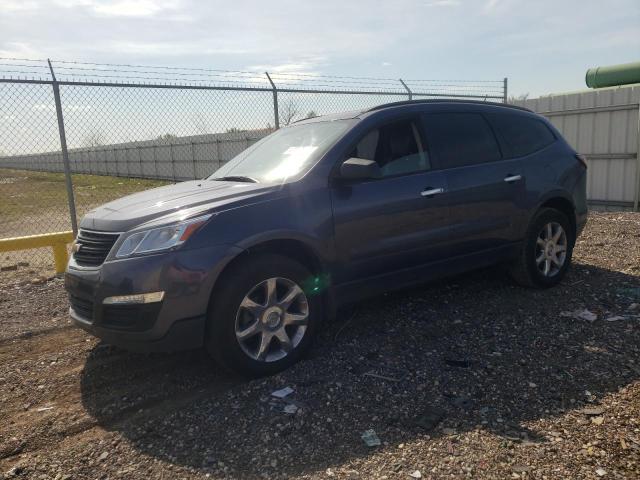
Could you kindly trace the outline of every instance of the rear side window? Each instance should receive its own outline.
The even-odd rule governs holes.
[[[555,137],[551,131],[545,123],[537,119],[522,115],[496,113],[486,115],[489,120],[506,144],[509,150],[510,157],[518,157],[527,155],[542,149],[555,141]]]
[[[480,114],[470,113],[435,113],[423,115],[426,133],[426,139],[435,155],[440,168],[450,168],[478,164],[500,160],[502,156],[495,136],[488,123]]]

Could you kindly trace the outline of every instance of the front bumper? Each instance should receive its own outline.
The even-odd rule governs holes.
[[[98,268],[82,268],[71,259],[65,275],[65,285],[71,302],[70,315],[73,323],[108,343],[135,351],[174,351],[202,347],[204,337],[206,314],[213,285],[226,264],[243,250],[233,246],[219,245],[192,250],[181,250],[106,262]],[[164,299],[160,302],[136,305],[103,305],[105,297],[146,293],[164,291]]]

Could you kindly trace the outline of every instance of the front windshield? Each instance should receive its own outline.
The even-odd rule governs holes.
[[[235,180],[256,181],[261,183],[280,182],[301,177],[312,167],[327,150],[350,126],[352,122],[338,120],[334,121],[316,122],[289,126],[276,131],[239,154],[217,170],[209,179],[214,180]]]

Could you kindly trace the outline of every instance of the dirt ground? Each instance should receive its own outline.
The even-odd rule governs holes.
[[[502,478],[640,478],[640,213],[594,213],[575,250],[575,265],[560,287],[541,292],[512,285],[497,267],[406,291],[390,294],[360,304],[324,329],[309,358],[282,374],[252,382],[219,371],[201,352],[161,355],[133,354],[102,344],[69,324],[62,279],[37,279],[25,269],[0,273],[0,477],[43,479],[306,478]],[[360,435],[372,428],[382,444],[367,447]],[[272,397],[270,392],[288,386],[295,391],[283,400]]]

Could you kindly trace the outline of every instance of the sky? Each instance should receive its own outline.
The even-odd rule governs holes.
[[[431,79],[496,80],[508,77],[510,95],[528,94],[532,97],[552,93],[584,89],[584,74],[589,67],[640,60],[640,1],[636,0],[430,0],[388,0],[384,1],[346,0],[271,0],[253,1],[139,0],[0,0],[0,57],[45,58],[105,63],[128,63],[221,69],[398,78]]]

